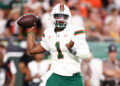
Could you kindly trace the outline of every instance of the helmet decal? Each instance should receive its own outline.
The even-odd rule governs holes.
[[[64,11],[64,4],[60,4],[60,11]]]

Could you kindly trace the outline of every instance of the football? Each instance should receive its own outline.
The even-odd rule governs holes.
[[[33,24],[37,24],[39,20],[36,16],[31,14],[26,14],[28,15],[24,15],[20,17],[17,21],[17,24],[22,27],[25,28],[29,28],[33,26],[35,25]]]

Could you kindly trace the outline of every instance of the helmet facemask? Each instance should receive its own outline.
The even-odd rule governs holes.
[[[68,22],[69,16],[70,15],[62,14],[55,14],[53,15],[54,19],[54,23],[55,27],[61,28],[61,29],[66,27]]]

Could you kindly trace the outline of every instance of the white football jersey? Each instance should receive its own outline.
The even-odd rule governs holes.
[[[65,76],[72,76],[73,74],[81,71],[80,68],[80,62],[81,62],[80,58],[89,58],[90,56],[90,54],[88,46],[85,39],[85,34],[84,27],[82,26],[74,26],[70,25],[66,27],[63,31],[57,32],[54,31],[54,28],[50,28],[45,30],[44,33],[43,38],[41,42],[42,47],[49,51],[50,51],[51,55],[53,60],[51,65],[51,69],[54,73]],[[70,53],[69,52],[66,46],[64,46],[72,40],[73,42],[74,40],[74,45],[72,49],[73,49],[78,52],[76,53],[78,54],[74,55]]]

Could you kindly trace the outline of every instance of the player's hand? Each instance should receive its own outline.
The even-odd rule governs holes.
[[[33,26],[30,28],[28,28],[28,32],[34,32],[35,28],[36,28],[36,24],[34,22],[34,26]]]
[[[33,26],[27,30],[29,31],[27,32],[34,32],[35,28],[35,26]]]
[[[74,45],[74,42],[72,40],[67,44],[65,46],[69,49],[67,50],[71,50]]]
[[[41,78],[39,74],[37,74],[33,77],[36,78]]]

